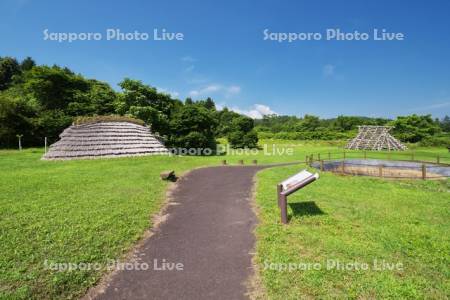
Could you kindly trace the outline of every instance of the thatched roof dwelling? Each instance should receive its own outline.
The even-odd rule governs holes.
[[[359,131],[357,136],[348,143],[346,147],[347,149],[360,150],[370,150],[379,151],[383,150],[396,151],[402,151],[407,149],[405,145],[404,145],[390,134],[389,131],[393,128],[389,126],[377,126],[365,125],[363,126],[358,126]]]
[[[55,160],[60,159],[64,160],[71,159],[110,158],[114,157],[168,154],[167,148],[153,135],[148,127],[125,121],[102,121],[98,122],[89,122],[78,125],[73,125],[63,131],[60,136],[60,140],[49,147],[49,151],[42,157],[46,160]]]

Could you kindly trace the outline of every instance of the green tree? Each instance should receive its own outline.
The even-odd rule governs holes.
[[[258,138],[257,134],[254,128],[254,122],[251,118],[244,116],[239,116],[241,117],[234,118],[231,123],[231,128],[228,134],[227,138],[229,143],[232,148],[257,148]]]
[[[408,116],[400,116],[389,124],[394,127],[393,133],[403,141],[415,143],[420,141],[425,138],[432,136],[437,133],[441,131],[439,124],[436,123],[430,115],[419,116],[415,114]]]
[[[18,75],[21,73],[20,66],[16,59],[15,58],[7,57],[1,58],[0,56],[0,91],[4,90],[11,86],[12,82],[13,82],[14,76]]]
[[[199,148],[215,150],[216,146],[215,131],[217,124],[213,113],[205,108],[197,105],[184,105],[186,106],[179,107],[170,121],[170,135],[167,143],[172,147],[184,148],[188,149],[193,148]]]

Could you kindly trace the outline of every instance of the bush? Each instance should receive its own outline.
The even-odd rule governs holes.
[[[230,130],[227,136],[229,143],[232,148],[256,148],[258,141],[258,135],[254,129],[254,124],[253,119],[243,116],[235,118],[231,121]]]
[[[419,144],[420,146],[429,147],[441,147],[450,148],[450,136],[433,136],[431,137],[427,137],[422,140]]]

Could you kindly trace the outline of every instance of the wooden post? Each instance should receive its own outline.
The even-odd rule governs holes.
[[[345,161],[346,157],[346,152],[344,150],[343,154],[343,158]]]
[[[342,174],[345,174],[345,162],[343,159],[341,163]]]
[[[437,164],[440,164],[440,157],[441,156],[437,155]]]
[[[279,184],[277,186],[277,196],[278,206],[280,209],[281,205],[281,198],[282,186],[283,185]]]
[[[313,162],[313,155],[310,155],[309,160],[309,166],[311,166]]]
[[[243,160],[239,160],[238,162],[241,166],[242,164],[243,166],[244,162]]]
[[[320,162],[320,170],[323,171],[324,171],[324,162],[322,159]]]
[[[317,156],[319,158],[316,158],[320,161],[321,160],[320,156],[320,152]]]
[[[424,164],[422,164],[422,179],[425,180],[426,178],[426,165]]]
[[[257,165],[257,160],[253,160],[252,163],[255,165]]]
[[[383,165],[379,165],[379,177],[381,177],[382,179],[383,175]]]
[[[227,161],[226,160],[222,160],[222,165],[227,165]]]
[[[332,153],[328,152],[328,160],[331,160],[331,154]]]
[[[23,135],[21,133],[19,136],[19,134],[15,136],[18,138],[18,142],[19,150],[20,152],[22,150],[22,146],[21,139]]]
[[[309,157],[308,154],[305,158],[305,164],[307,165],[309,161]]]
[[[281,218],[281,222],[282,224],[286,224],[288,223],[287,212],[287,197],[284,195],[280,194],[280,202]]]

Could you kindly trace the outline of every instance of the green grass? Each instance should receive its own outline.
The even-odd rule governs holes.
[[[58,298],[73,299],[81,296],[100,279],[104,271],[82,271],[58,272],[46,269],[44,262],[96,263],[104,264],[110,259],[120,258],[141,238],[145,230],[151,226],[151,216],[161,209],[167,184],[159,179],[159,172],[174,169],[178,174],[200,166],[217,165],[225,158],[231,165],[244,158],[246,164],[255,158],[260,163],[268,163],[304,160],[306,155],[315,152],[338,151],[342,143],[279,141],[265,141],[271,146],[275,143],[277,149],[293,148],[294,155],[266,155],[262,149],[254,155],[232,155],[209,157],[172,157],[158,156],[112,159],[68,161],[40,161],[43,149],[29,149],[22,151],[0,150],[0,299],[39,299]],[[441,211],[448,210],[448,205],[434,196],[443,194],[435,191],[439,183],[427,182],[423,191],[408,183],[405,188],[408,193],[399,193],[399,199],[410,195],[422,195],[431,198],[420,205],[426,208],[426,202],[441,202]],[[267,184],[267,193],[273,186],[273,182],[297,170],[297,168],[282,168],[262,173],[260,189]],[[320,186],[334,197],[341,197],[333,191],[333,185],[315,185],[311,190]],[[356,191],[354,198],[364,200],[358,193],[358,189],[349,187],[347,192]],[[329,218],[337,218],[333,211],[323,207]],[[270,228],[278,228],[275,222],[265,219]],[[433,242],[437,232],[430,232],[429,242]],[[339,201],[328,198],[330,203],[339,205]],[[268,282],[269,292],[274,283]],[[436,271],[438,280],[442,274]],[[274,196],[271,190],[267,197]],[[446,235],[439,232],[441,239]],[[321,208],[322,200],[317,202]],[[431,217],[424,214],[423,218]]]
[[[276,183],[299,170],[298,165],[264,170],[258,174],[257,203],[259,207],[261,223],[257,229],[257,261],[260,266],[262,279],[268,295],[272,299],[327,298],[349,298],[368,299],[379,298],[402,299],[444,299],[449,297],[450,240],[448,233],[450,229],[450,212],[449,181],[393,181],[362,177],[345,177],[323,172],[318,181],[289,197],[289,225],[280,224],[279,210],[276,203]],[[369,270],[338,270],[326,264],[335,261],[343,263],[367,263]],[[391,263],[401,263],[404,270],[374,270],[374,259]],[[289,263],[298,265],[291,265],[292,270],[279,271],[274,269],[286,267]],[[305,269],[300,271],[298,264]]]
[[[317,144],[296,143],[293,156],[265,156],[262,150],[254,155],[235,155],[208,157],[175,157],[158,156],[112,159],[67,161],[40,161],[43,149],[28,149],[20,152],[9,150],[0,151],[0,242],[2,249],[0,257],[0,298],[28,299],[33,298],[77,298],[98,281],[103,273],[99,271],[83,271],[57,272],[45,269],[44,262],[55,263],[65,262],[76,263],[84,262],[106,264],[109,259],[115,259],[126,253],[150,226],[151,216],[159,210],[163,201],[167,184],[159,179],[159,173],[165,170],[174,170],[179,174],[196,167],[208,165],[219,165],[222,159],[226,159],[230,165],[243,158],[247,164],[255,158],[260,163],[295,160],[303,157],[305,152],[317,149]],[[323,149],[329,149],[334,146],[322,145]]]

